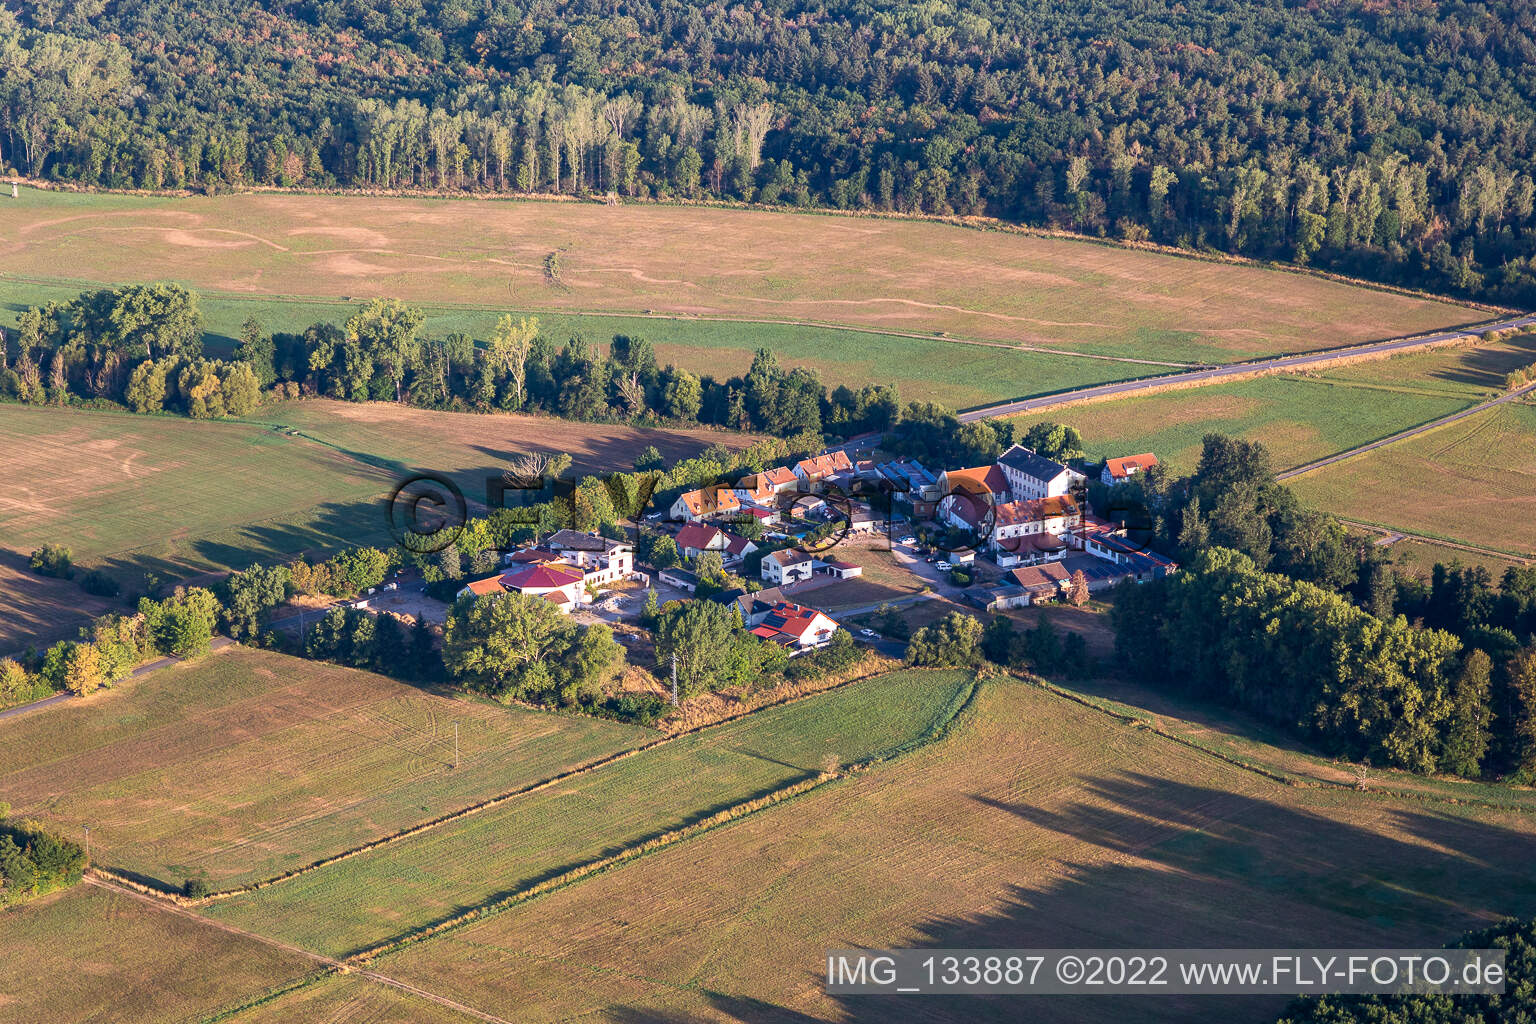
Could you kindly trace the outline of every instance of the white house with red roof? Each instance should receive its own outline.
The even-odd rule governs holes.
[[[819,611],[789,602],[780,601],[773,604],[751,629],[753,634],[768,642],[777,643],[795,652],[813,649],[828,642],[839,627],[836,621]]]
[[[1101,481],[1106,485],[1112,487],[1126,482],[1134,475],[1145,471],[1158,464],[1156,456],[1150,453],[1107,459],[1101,472]]]
[[[853,464],[844,450],[838,449],[831,452],[803,460],[797,463],[792,471],[802,483],[816,483],[841,473],[853,473]]]
[[[792,548],[770,552],[761,559],[760,578],[777,586],[782,586],[811,579],[814,575],[818,562],[814,556],[802,550]]]
[[[743,478],[737,483],[736,496],[743,505],[754,505],[765,508],[776,508],[778,496],[797,489],[799,479],[793,470],[787,467],[775,467]]]
[[[756,544],[740,536],[703,523],[689,523],[681,528],[675,538],[676,547],[685,559],[693,560],[706,551],[718,551],[726,562],[737,561],[758,548]]]
[[[500,575],[470,583],[459,591],[459,597],[469,594],[479,597],[506,592],[513,592],[535,597],[544,597],[563,611],[570,612],[586,598],[586,574],[578,567],[559,560],[518,564]]]
[[[741,504],[735,489],[722,485],[717,487],[708,487],[685,492],[676,499],[670,510],[671,518],[676,521],[696,522],[722,515],[733,514],[740,510]]]
[[[1070,544],[1070,532],[1082,522],[1082,512],[1071,495],[1007,503],[996,507],[992,533],[988,541],[994,559],[1000,567],[1005,568],[1060,559],[1067,554]]]

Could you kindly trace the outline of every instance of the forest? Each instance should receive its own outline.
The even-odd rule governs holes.
[[[662,0],[208,0],[202,1],[0,0],[0,167],[19,174],[112,188],[223,190],[261,186],[704,199],[942,215],[988,215],[1024,224],[1307,264],[1381,281],[1519,305],[1536,305],[1534,211],[1536,13],[1528,4],[1338,0],[1309,4],[975,0],[875,3],[862,0],[729,0],[698,6]]]

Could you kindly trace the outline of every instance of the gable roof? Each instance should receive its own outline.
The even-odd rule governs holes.
[[[800,549],[790,548],[771,552],[763,558],[767,560],[771,560],[782,568],[807,562],[815,562],[814,556]]]
[[[718,528],[706,524],[690,523],[681,528],[675,538],[676,545],[680,551],[691,548],[702,550],[708,550],[723,533]]]
[[[465,588],[477,597],[482,597],[487,595],[504,591],[501,575],[497,575],[485,579],[477,580],[467,584]]]
[[[1121,480],[1126,479],[1135,472],[1144,471],[1158,464],[1156,456],[1150,453],[1107,459],[1106,464],[1112,478]]]
[[[1013,569],[1007,574],[1007,578],[1026,590],[1047,589],[1059,589],[1062,584],[1070,580],[1071,572],[1060,562],[1047,562],[1039,565]]]
[[[783,487],[795,483],[796,477],[792,469],[786,466],[769,468],[760,475],[776,487]]]
[[[698,489],[684,493],[679,497],[691,515],[701,515],[739,510],[740,502],[734,490],[729,488]]]
[[[795,468],[808,477],[824,477],[840,471],[848,471],[852,469],[852,464],[844,450],[838,449],[831,452],[800,461]]]
[[[751,549],[755,549],[755,544],[742,536],[727,532],[721,531],[726,543],[725,552],[730,555],[739,556],[744,554]]]
[[[828,618],[814,609],[789,602],[779,601],[773,605],[771,610],[758,629],[770,628],[774,631],[788,635],[796,639],[802,639],[816,624],[819,618]]]
[[[1011,502],[995,506],[995,525],[999,527],[1015,525],[1021,523],[1042,521],[1047,518],[1077,515],[1079,510],[1075,501],[1069,494],[1045,498]]]
[[[1068,471],[1066,467],[1055,461],[1040,455],[1020,444],[1015,444],[999,458],[998,463],[1003,466],[1035,479],[1046,481],[1054,480],[1063,473]]]
[[[992,465],[945,471],[944,480],[951,492],[957,491],[973,495],[999,494],[1008,492],[1007,478],[999,466]]]
[[[626,542],[616,540],[593,533],[584,533],[576,530],[562,529],[550,536],[546,542],[547,547],[556,550],[566,550],[606,552],[618,547],[628,546]]]

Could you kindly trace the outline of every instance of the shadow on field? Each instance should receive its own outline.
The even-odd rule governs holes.
[[[1531,836],[1496,824],[1426,810],[1386,807],[1370,794],[1337,794],[1341,817],[1356,806],[1376,820],[1367,828],[1267,800],[1138,774],[1086,781],[1076,802],[1063,810],[1049,810],[978,794],[972,799],[1011,817],[1015,827],[1071,837],[1088,848],[1076,861],[1060,864],[1053,880],[1038,886],[1012,885],[1001,905],[974,915],[935,918],[918,925],[913,946],[960,949],[1091,948],[1437,947],[1500,916],[1536,914],[1536,875],[1528,871]],[[834,1021],[873,1024],[895,1021],[1165,1022],[1184,1021],[1263,1022],[1275,1020],[1289,997],[1147,996],[1062,997],[839,997]],[[780,992],[822,985],[821,960],[829,949],[857,947],[868,936],[835,934],[817,938],[807,947],[785,946],[781,977],[765,976],[764,986]],[[717,1014],[750,1024],[804,1024],[824,1020],[750,999],[707,993]],[[688,1019],[640,1008],[617,1007],[607,1011],[614,1020],[635,1024]],[[934,865],[919,864],[910,883],[915,890]]]
[[[1478,347],[1467,350],[1459,364],[1434,372],[1432,376],[1439,379],[1485,387],[1499,387],[1510,371],[1536,361],[1536,335],[1523,335],[1506,340],[1504,350],[1494,350]]]

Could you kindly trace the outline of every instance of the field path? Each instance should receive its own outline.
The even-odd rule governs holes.
[[[354,974],[375,982],[392,987],[490,1024],[514,1024],[509,1021],[375,971],[357,968],[337,959],[270,937],[203,916],[179,905],[155,898],[88,874],[82,879],[85,883],[140,901],[165,912],[174,914],[203,925],[308,959],[340,973]]]
[[[1229,379],[1260,375],[1285,370],[1310,368],[1363,357],[1382,357],[1479,337],[1485,332],[1536,325],[1536,314],[1527,314],[1463,330],[1459,329],[1285,356],[1227,364],[1167,375],[1106,384],[986,406],[963,412],[958,417],[962,423],[1040,411],[1066,405],[1176,387],[1202,386]],[[1400,436],[1404,437],[1477,411],[1486,406],[1478,406],[1441,421],[1423,426]],[[1503,401],[1532,390],[1528,387],[1497,400]],[[1293,473],[1327,464],[1321,462]],[[1354,453],[1342,453],[1335,461]]]
[[[66,691],[37,701],[17,706],[0,711],[0,720],[14,717],[55,706],[73,698],[75,695]],[[130,671],[119,683],[180,663],[184,659],[173,656],[166,656],[147,663]],[[215,636],[209,644],[209,652],[218,651],[234,643],[230,638],[223,636]]]
[[[1285,481],[1403,440],[1423,434],[1536,392],[1536,383],[1532,383],[1491,400],[1358,447],[1276,474],[1276,480]]]

